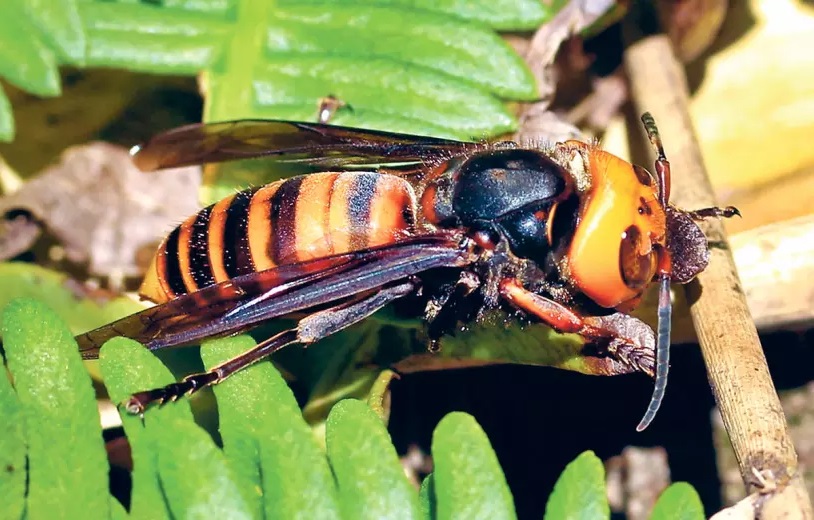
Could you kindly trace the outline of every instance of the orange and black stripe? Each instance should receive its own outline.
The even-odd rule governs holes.
[[[169,235],[160,249],[142,287],[142,296],[161,302],[239,276],[280,266],[392,243],[414,231],[416,200],[411,184],[397,176],[366,172],[345,172],[341,173],[318,173],[293,178],[240,192],[204,209],[184,222]]]
[[[255,188],[240,192],[233,198],[227,210],[222,243],[213,245],[210,249],[210,255],[217,255],[222,257],[225,270],[230,279],[244,274],[248,274],[254,271],[254,263],[251,256],[248,235],[249,214],[252,198],[259,189]],[[190,291],[195,289],[190,287]]]
[[[161,284],[171,291],[171,296],[182,294],[186,293],[186,288],[183,282],[183,278],[181,268],[179,262],[179,237],[181,228],[179,225],[167,238],[163,248],[164,271],[162,281],[167,283]]]
[[[271,200],[270,220],[274,227],[273,239],[269,248],[265,252],[266,256],[270,257],[270,263],[277,265],[286,263],[286,259],[296,256],[297,247],[296,222],[296,208],[304,176],[300,176],[289,179],[276,190]]]
[[[191,232],[189,246],[189,264],[191,273],[196,287],[205,287],[216,283],[215,277],[210,260],[209,253],[210,248],[209,239],[209,226],[211,214],[213,210],[213,206],[209,206],[197,214],[191,226]]]

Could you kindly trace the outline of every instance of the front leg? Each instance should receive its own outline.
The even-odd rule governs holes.
[[[634,371],[641,371],[653,377],[655,373],[655,359],[656,343],[654,331],[641,320],[625,314],[617,313],[605,316],[585,316],[553,300],[527,290],[514,279],[504,279],[500,284],[500,294],[503,299],[514,307],[538,319],[558,332],[578,334],[592,347],[598,349],[595,354],[600,357],[608,357],[629,367]],[[596,368],[596,373],[617,374],[621,372],[610,364],[600,364]],[[605,366],[609,370],[601,370]]]
[[[446,288],[439,294],[428,301],[424,314],[424,318],[427,323],[427,332],[430,342],[428,349],[431,353],[440,351],[440,338],[452,332],[456,327],[460,319],[460,310],[458,306],[476,290],[481,286],[481,282],[476,275],[468,271],[463,271],[454,286]]]

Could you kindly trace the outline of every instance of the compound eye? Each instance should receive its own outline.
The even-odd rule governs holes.
[[[620,256],[619,261],[621,274],[625,283],[629,288],[638,290],[643,288],[651,282],[655,274],[657,266],[657,260],[655,252],[651,251],[644,255],[640,254],[642,247],[643,236],[636,226],[629,226],[623,235],[620,250]]]

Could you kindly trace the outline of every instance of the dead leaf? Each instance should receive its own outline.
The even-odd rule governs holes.
[[[537,31],[524,51],[524,58],[535,77],[538,88],[539,101],[525,105],[520,114],[521,129],[516,136],[517,140],[529,142],[552,142],[581,136],[578,130],[548,110],[554,97],[558,80],[555,59],[562,44],[570,38],[593,23],[614,5],[614,0],[572,0],[560,10],[556,16]],[[524,46],[514,41],[515,48],[522,49]]]
[[[592,78],[592,92],[569,111],[566,119],[573,124],[583,123],[586,127],[595,131],[604,130],[619,111],[620,107],[628,101],[628,89],[627,80],[623,70],[619,69],[611,75]]]
[[[146,266],[137,260],[144,248],[154,248],[172,227],[199,209],[198,190],[200,183],[200,167],[190,167],[145,174],[133,165],[128,152],[124,148],[100,142],[67,149],[62,155],[59,163],[47,168],[11,195],[0,199],[0,215],[5,217],[5,232],[0,232],[0,260],[19,254],[19,249],[30,246],[32,222],[36,221],[42,230],[53,236],[61,244],[66,259],[75,264],[87,264],[88,275],[108,278],[114,287],[126,278],[142,276]],[[19,220],[21,215],[28,218],[24,223]]]
[[[583,139],[582,133],[574,126],[543,106],[535,104],[525,111],[521,117],[520,129],[515,136],[515,140],[524,144],[528,143],[532,146],[561,142],[571,139]]]
[[[40,234],[41,230],[39,223],[26,211],[22,210],[13,210],[6,213],[5,218],[0,221],[0,260],[3,260],[15,257],[31,248],[36,241]]]
[[[536,32],[526,53],[525,59],[536,79],[541,100],[548,103],[553,96],[556,83],[552,73],[553,69],[554,59],[562,43],[575,34],[588,27],[616,3],[612,0],[572,0],[560,10],[552,20],[545,24]]]

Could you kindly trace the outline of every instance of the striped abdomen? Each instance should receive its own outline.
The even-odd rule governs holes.
[[[240,192],[204,209],[181,224],[161,244],[140,290],[142,296],[158,303],[238,276],[279,266],[391,243],[411,233],[415,224],[415,195],[410,184],[397,176],[365,172],[353,173],[318,173],[296,177]]]

